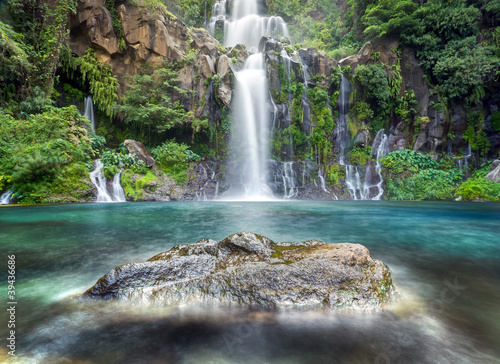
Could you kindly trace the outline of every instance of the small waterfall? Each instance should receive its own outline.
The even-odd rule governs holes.
[[[464,153],[462,157],[463,158],[457,158],[453,157],[451,141],[448,141],[447,155],[456,162],[460,170],[463,170],[465,173],[465,177],[468,178],[469,162],[472,157],[472,152],[470,142],[467,143],[466,151]]]
[[[335,200],[338,200],[338,198],[334,193],[330,191],[326,188],[326,184],[325,179],[326,175],[324,175],[322,168],[319,168],[318,173],[318,179],[320,183],[320,186],[323,192],[327,193],[332,195]],[[318,185],[315,182],[316,186]]]
[[[91,96],[87,96],[84,100],[84,116],[89,120],[90,120],[92,127],[92,132],[95,133],[95,116],[93,106],[93,101]]]
[[[10,204],[10,201],[13,194],[13,192],[12,190],[8,190],[1,195],[0,200],[0,204],[2,205],[6,205]]]
[[[337,126],[335,130],[335,144],[336,150],[338,154],[337,159],[340,165],[346,165],[345,152],[349,146],[350,142],[350,133],[348,129],[348,121],[347,117],[349,104],[349,97],[352,90],[352,86],[347,78],[342,74],[340,85],[339,97],[338,101],[339,109],[339,116],[337,122]]]
[[[298,189],[296,181],[297,181],[297,177],[293,167],[294,162],[282,162],[283,168],[283,172],[282,177],[284,188],[284,199],[291,199],[297,197],[298,193]]]
[[[377,134],[373,144],[372,149],[376,147],[378,141],[378,146],[376,149],[376,165],[375,170],[379,178],[379,182],[376,185],[378,190],[378,194],[371,200],[380,200],[383,195],[384,191],[382,186],[384,181],[381,172],[382,168],[381,164],[379,160],[389,153],[388,146],[388,139],[383,128]]]
[[[124,191],[121,185],[121,178],[122,170],[120,170],[120,172],[116,174],[115,175],[113,179],[112,185],[113,193],[113,197],[115,202],[126,202],[126,199]]]
[[[98,192],[96,202],[124,202],[126,201],[124,192],[121,186],[120,181],[121,171],[114,176],[112,184],[112,192],[110,196],[107,185],[107,181],[102,171],[103,165],[102,160],[96,160],[94,170],[90,173],[90,177],[91,181],[97,189]]]
[[[358,166],[346,165],[346,185],[351,195],[354,200],[381,200],[384,192],[383,186],[382,167],[380,161],[384,156],[388,154],[388,139],[383,128],[376,135],[372,148],[372,155],[375,159],[375,174],[377,175],[372,177],[372,168],[371,164],[366,164],[364,179]],[[373,189],[376,189],[376,195],[374,195]]]

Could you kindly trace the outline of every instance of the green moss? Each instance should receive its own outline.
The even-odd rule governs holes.
[[[142,175],[134,174],[133,170],[127,169],[122,173],[121,178],[121,183],[124,190],[126,196],[135,200],[133,201],[141,201],[145,199],[145,187],[152,182],[157,178],[152,171],[149,171],[144,175],[140,178],[137,178]],[[134,177],[136,177],[134,182]]]
[[[350,164],[362,165],[366,165],[369,160],[370,160],[371,156],[371,149],[370,145],[365,147],[356,147],[349,151],[347,155]]]
[[[286,246],[277,245],[275,248],[275,252],[271,255],[271,258],[274,258],[283,260],[283,253],[287,251],[294,250],[305,247],[304,245]],[[284,260],[284,262],[276,263],[271,263],[275,265],[278,264],[284,264],[288,265],[294,263],[294,261],[288,260]]]

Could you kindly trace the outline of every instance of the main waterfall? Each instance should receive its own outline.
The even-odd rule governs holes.
[[[267,183],[269,176],[268,162],[269,156],[269,136],[270,122],[266,108],[269,102],[269,93],[267,84],[266,69],[262,53],[256,53],[249,56],[241,70],[234,70],[236,82],[235,93],[235,99],[233,105],[233,123],[231,133],[231,160],[228,173],[231,180],[231,188],[223,198],[231,199],[256,201],[273,199],[273,195]],[[286,24],[281,17],[267,17],[259,15],[259,0],[235,0],[232,4],[232,12],[231,17],[227,17],[227,0],[217,1],[213,8],[213,15],[208,29],[214,34],[216,27],[223,24],[224,30],[224,42],[226,46],[233,46],[244,43],[251,52],[257,52],[258,45],[262,36],[267,35],[275,36],[279,35],[288,36],[288,32]]]

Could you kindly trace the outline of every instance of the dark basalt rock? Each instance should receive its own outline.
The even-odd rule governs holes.
[[[383,304],[391,300],[395,294],[389,269],[383,262],[373,259],[365,247],[358,244],[326,244],[320,241],[309,241],[297,243],[276,243],[261,235],[250,233],[237,233],[217,242],[206,238],[194,244],[177,246],[166,252],[157,255],[146,262],[129,264],[115,268],[103,277],[82,296],[86,298],[103,299],[122,299],[159,305],[202,304],[242,305],[270,309],[298,309],[343,308],[376,310],[381,309]]]

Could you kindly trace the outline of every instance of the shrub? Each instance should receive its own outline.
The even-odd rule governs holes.
[[[462,197],[462,199],[466,201],[470,201],[476,199],[498,202],[500,201],[500,183],[496,183],[489,180],[485,178],[479,177],[473,177],[464,182],[457,190],[455,193],[455,197]]]

